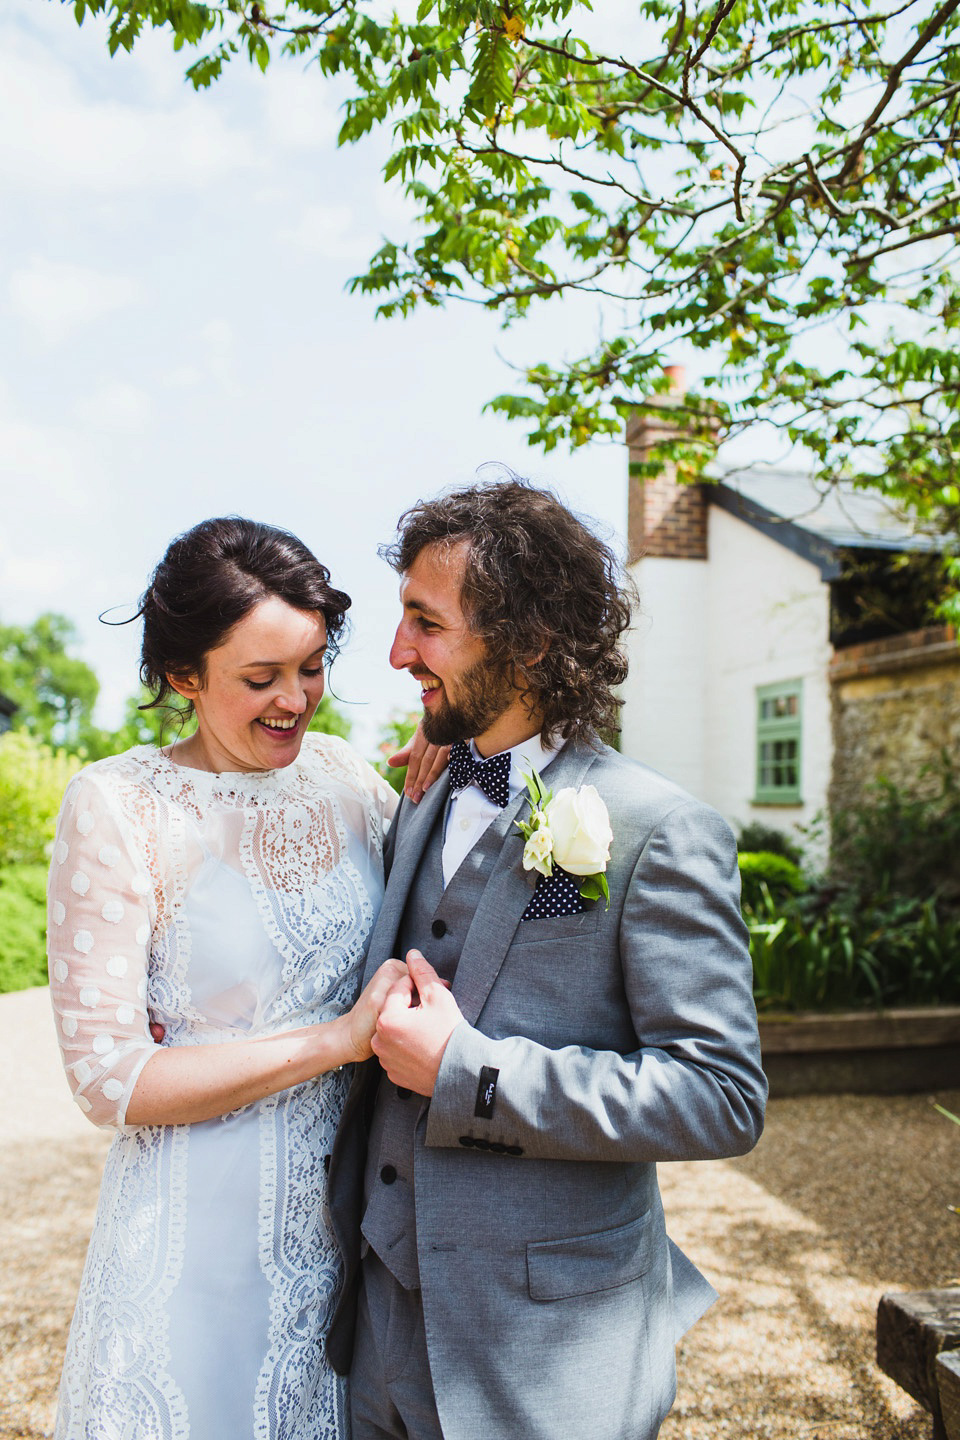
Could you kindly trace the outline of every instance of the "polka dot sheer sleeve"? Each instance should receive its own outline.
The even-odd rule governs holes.
[[[153,891],[143,858],[138,858],[108,793],[91,775],[82,773],[70,782],[60,814],[51,865],[48,895],[48,954],[52,1001],[63,1062],[75,1101],[96,1126],[122,1128],[129,1099],[144,1065],[157,1048],[149,1035],[146,1005],[148,955],[152,926]]]

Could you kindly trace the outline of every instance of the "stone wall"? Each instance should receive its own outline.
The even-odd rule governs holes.
[[[945,750],[960,771],[960,648],[953,627],[939,626],[836,651],[830,665],[832,699],[833,764],[830,792],[830,809],[845,809],[856,803],[866,786],[882,777],[913,793],[929,793],[939,788],[935,770]]]

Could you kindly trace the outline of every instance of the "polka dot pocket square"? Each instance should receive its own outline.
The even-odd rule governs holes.
[[[581,913],[591,908],[593,903],[583,898],[579,892],[577,880],[555,865],[552,876],[539,876],[534,894],[521,917],[520,923]]]

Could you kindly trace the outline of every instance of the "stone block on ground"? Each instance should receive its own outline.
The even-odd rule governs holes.
[[[936,1359],[936,1374],[943,1426],[946,1440],[960,1440],[960,1350],[943,1351]]]
[[[885,1294],[880,1300],[877,1316],[877,1361],[880,1368],[933,1415],[933,1440],[946,1440],[939,1392],[937,1359],[944,1351],[960,1350],[960,1287],[951,1289]]]

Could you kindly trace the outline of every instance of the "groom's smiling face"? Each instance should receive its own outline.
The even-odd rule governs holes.
[[[400,589],[403,614],[389,657],[393,668],[406,669],[420,682],[424,711],[422,725],[425,737],[434,744],[448,744],[457,739],[474,739],[481,754],[494,754],[528,737],[537,729],[508,675],[493,669],[484,642],[473,632],[460,602],[466,559],[466,542],[442,546],[434,543],[421,550],[402,579]]]

